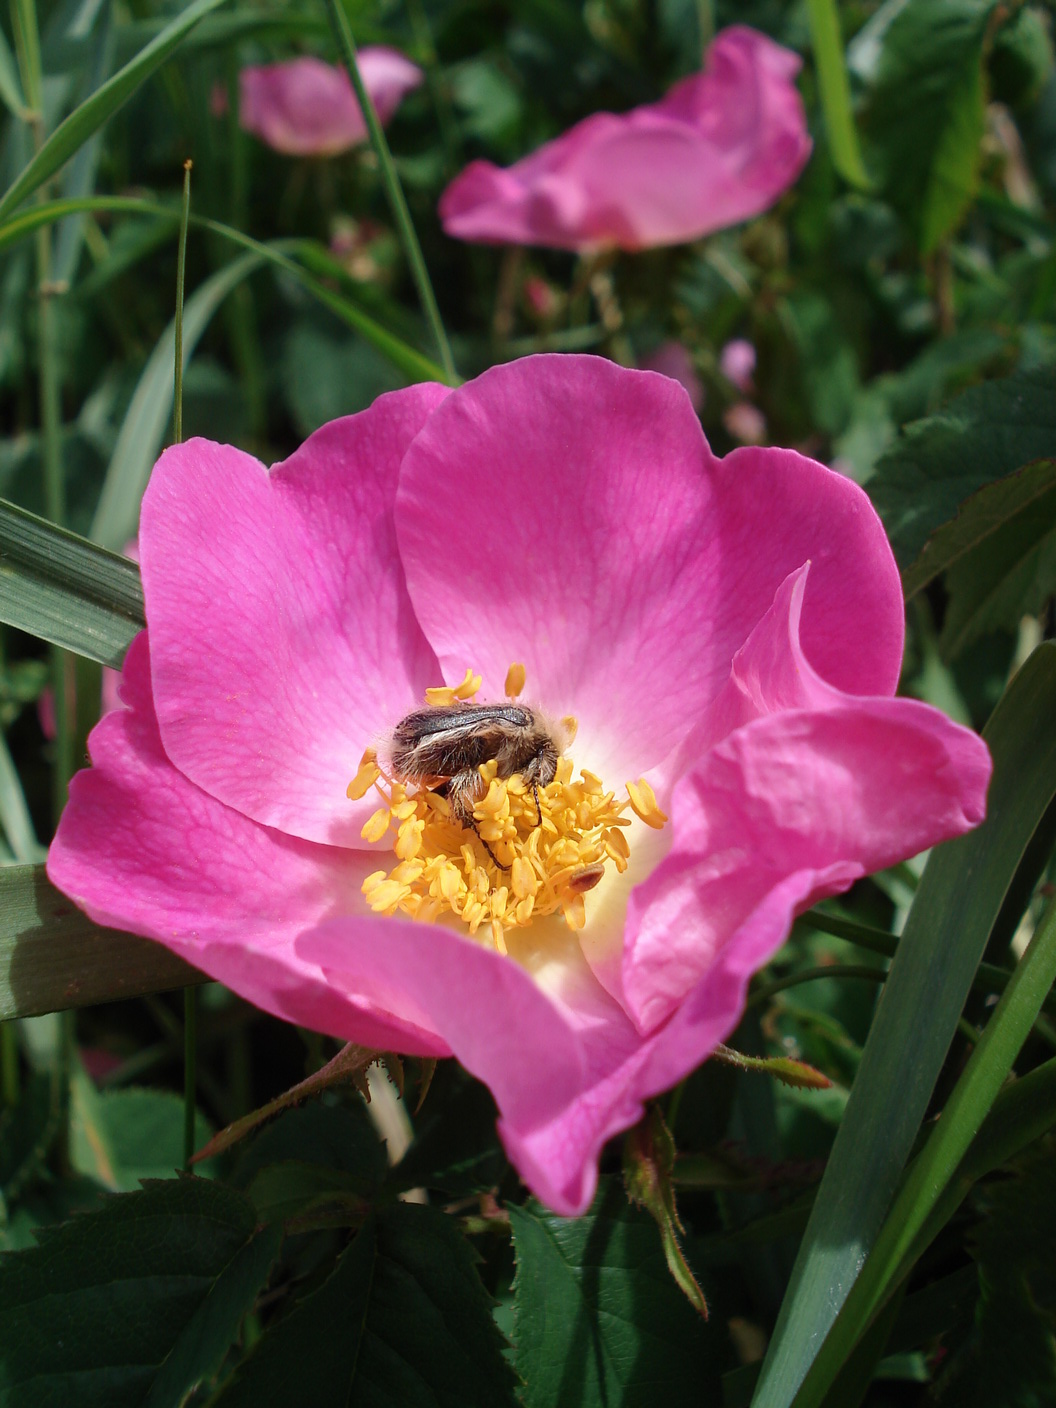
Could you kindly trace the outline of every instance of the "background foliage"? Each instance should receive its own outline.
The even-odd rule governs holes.
[[[343,4],[357,43],[394,43],[428,71],[387,135],[460,375],[536,350],[591,350],[642,365],[671,338],[685,346],[706,393],[701,420],[717,452],[738,443],[750,405],[757,434],[831,462],[864,485],[884,520],[903,574],[910,636],[902,689],[985,731],[997,764],[986,826],[807,915],[753,990],[732,1046],[749,1056],[806,1061],[832,1082],[822,1091],[711,1060],[662,1103],[663,1125],[628,1144],[628,1187],[647,1172],[676,1197],[681,1228],[627,1201],[616,1147],[589,1216],[566,1223],[527,1200],[502,1155],[489,1093],[449,1063],[372,1066],[362,1057],[271,1021],[212,985],[199,994],[192,1106],[182,1099],[184,1014],[168,989],[192,976],[159,948],[97,930],[48,887],[38,865],[100,701],[100,666],[117,664],[143,616],[137,568],[116,555],[135,534],[141,490],[172,425],[176,250],[184,160],[194,161],[183,319],[183,432],[236,442],[270,463],[325,421],[367,406],[379,392],[444,372],[373,152],[300,162],[273,154],[238,129],[239,67],[307,51],[337,58],[331,5],[250,0],[11,0],[0,43],[0,619],[0,1043],[0,1405],[197,1403],[635,1405],[1043,1405],[1056,1403],[1054,873],[1056,820],[1056,321],[1056,73],[1050,8],[1004,0],[518,0],[416,0]],[[753,24],[800,53],[815,154],[796,188],[764,217],[696,244],[585,266],[568,254],[461,246],[441,235],[437,195],[472,156],[510,162],[588,113],[650,101],[698,64],[709,35],[732,21]],[[747,391],[723,375],[721,349],[734,337],[752,342],[758,361]],[[183,1150],[274,1099],[270,1120],[249,1118],[182,1177]],[[679,1245],[711,1308],[705,1321],[667,1270]],[[298,1103],[277,1097],[320,1070]]]

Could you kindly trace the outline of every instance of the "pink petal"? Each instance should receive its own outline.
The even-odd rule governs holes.
[[[641,107],[625,115],[596,114],[504,172],[478,160],[445,190],[438,209],[448,235],[472,241],[533,244],[580,250],[612,245],[632,250],[687,241],[748,218],[768,208],[797,178],[811,151],[802,104],[793,82],[800,59],[757,32],[738,25],[719,34],[709,50],[706,71],[680,82],[660,103]]]
[[[369,855],[304,842],[257,825],[195,787],[171,765],[162,748],[150,693],[150,668],[146,633],[140,634],[128,652],[121,686],[124,706],[106,715],[89,738],[93,767],[76,774],[47,862],[49,878],[97,922],[153,937],[213,978],[226,982],[248,1000],[282,1018],[324,1031],[354,1029],[362,1043],[428,1054],[448,1054],[444,1043],[395,1003],[392,1011],[360,989],[340,993],[328,987],[318,968],[297,957],[292,944],[300,931],[338,912],[372,934],[372,942],[387,941],[391,922],[368,914],[359,886],[374,864]]]
[[[429,926],[397,925],[382,944],[366,942],[365,931],[335,919],[299,939],[298,951],[307,962],[320,964],[334,988],[396,987],[427,1024],[441,1033],[460,1062],[489,1085],[502,1113],[500,1131],[524,1178],[548,1205],[570,1216],[585,1210],[596,1184],[598,1151],[608,1136],[634,1122],[641,1105],[634,1092],[612,1085],[612,1072],[641,1046],[627,1018],[597,985],[574,950],[575,940],[562,923],[529,931],[522,940],[536,949],[535,973],[458,934]],[[536,1165],[526,1147],[545,1138],[547,1161]],[[549,968],[559,969],[556,989],[544,992]],[[591,1094],[600,1083],[608,1089],[607,1097],[591,1104]],[[559,949],[548,965],[546,955],[548,937]]]
[[[859,699],[813,712],[791,710],[758,718],[719,742],[677,785],[671,798],[672,851],[630,898],[623,961],[624,1003],[643,1032],[657,1027],[710,970],[733,935],[743,935],[751,948],[750,968],[756,967],[786,938],[785,908],[777,908],[779,922],[760,932],[751,917],[772,892],[792,883],[800,908],[848,888],[853,881],[977,825],[983,817],[991,764],[983,741],[926,704],[904,699]]]
[[[802,616],[805,655],[830,684],[853,693],[891,693],[901,662],[903,612],[900,580],[881,526],[864,493],[854,483],[789,450],[738,450],[722,461],[711,455],[687,396],[671,381],[588,357],[540,356],[497,367],[457,391],[436,411],[406,454],[397,499],[397,531],[414,610],[449,679],[459,679],[468,665],[484,672],[483,698],[498,698],[511,660],[527,665],[527,695],[558,714],[575,713],[580,723],[574,754],[614,785],[660,764],[706,710],[728,678],[733,656],[768,609],[781,582],[808,559],[813,563]]]
[[[426,384],[380,398],[367,412],[325,425],[271,472],[242,451],[196,439],[164,452],[144,496],[140,538],[157,711],[166,753],[188,779],[252,819],[305,839],[360,846],[359,831],[375,802],[351,803],[344,793],[370,740],[420,701],[425,688],[438,682],[438,668],[414,618],[397,554],[392,508],[399,465],[408,442],[447,392]]]
[[[365,121],[345,70],[307,56],[272,65],[244,68],[240,74],[240,125],[277,150],[288,154],[324,156],[343,152],[368,139]],[[358,56],[361,75],[383,125],[390,119],[405,94],[419,85],[423,76],[420,69],[395,50],[384,48],[364,48]]]

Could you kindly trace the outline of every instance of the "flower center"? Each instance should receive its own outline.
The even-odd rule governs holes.
[[[378,869],[363,882],[362,890],[372,911],[434,922],[451,913],[474,935],[506,954],[505,932],[530,925],[535,918],[560,913],[574,931],[585,927],[585,896],[602,881],[610,864],[621,874],[629,866],[629,811],[657,830],[667,822],[647,781],[625,783],[626,797],[619,801],[596,775],[559,755],[575,735],[574,719],[548,726],[541,712],[512,703],[524,686],[524,667],[513,665],[506,678],[507,702],[499,706],[469,703],[482,681],[469,670],[461,686],[427,691],[427,709],[409,715],[395,728],[390,755],[382,765],[374,748],[368,748],[347,794],[358,801],[373,787],[383,803],[361,830],[365,841],[390,841],[398,862],[391,870]]]

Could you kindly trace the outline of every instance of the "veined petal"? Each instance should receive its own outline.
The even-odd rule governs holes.
[[[767,894],[795,880],[802,908],[849,887],[854,880],[976,826],[983,818],[991,764],[985,743],[932,708],[913,700],[869,699],[817,712],[789,711],[761,717],[728,735],[678,783],[671,798],[672,851],[630,897],[623,962],[624,1003],[643,1032],[664,1021],[717,961],[727,944],[748,936],[756,967],[770,955],[754,944],[749,917],[765,903]],[[788,931],[774,931],[766,939],[776,948]]]
[[[510,659],[526,663],[531,695],[556,714],[573,713],[579,721],[575,755],[603,777],[622,780],[658,766],[698,723],[729,677],[732,659],[770,606],[787,575],[812,562],[802,607],[803,650],[814,668],[838,689],[866,694],[894,692],[901,659],[904,614],[898,572],[878,520],[861,488],[794,451],[743,449],[719,460],[711,454],[685,391],[664,377],[632,372],[593,357],[539,356],[493,369],[448,397],[417,436],[404,461],[396,505],[397,534],[416,614],[450,681],[472,664],[485,675],[481,698],[498,698]]]
[[[396,546],[392,509],[399,463],[411,439],[446,394],[444,387],[423,385],[382,397],[367,412],[325,425],[271,472],[241,451],[195,439],[167,450],[159,461],[143,501],[140,547],[150,629],[154,696],[165,752],[191,781],[256,821],[306,839],[358,847],[371,801],[349,802],[345,792],[366,747],[378,733],[420,702],[425,688],[437,682],[438,666],[413,614]]]
[[[93,768],[77,773],[48,858],[48,876],[97,922],[152,937],[212,977],[226,982],[248,1000],[284,1019],[327,1031],[355,1028],[357,1041],[426,1054],[448,1054],[444,1042],[396,1005],[390,1011],[376,997],[351,988],[343,992],[329,988],[318,968],[296,956],[292,943],[301,930],[337,912],[371,932],[375,943],[388,938],[388,922],[369,914],[359,889],[374,860],[365,853],[305,842],[256,824],[193,785],[171,765],[162,748],[151,700],[148,640],[144,632],[131,644],[121,685],[124,707],[108,713],[90,736]]]

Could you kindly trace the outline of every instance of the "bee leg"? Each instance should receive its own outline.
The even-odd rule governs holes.
[[[533,778],[531,784],[531,788],[537,811],[537,818],[536,827],[541,827],[542,823],[541,808],[538,782]]]
[[[510,868],[499,860],[488,841],[483,838],[480,834],[479,827],[475,819],[471,818],[468,824],[476,834],[478,839],[496,866],[501,871],[506,871]]]

